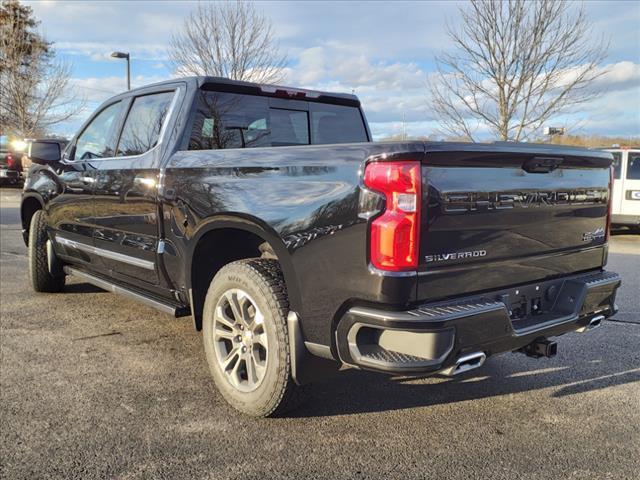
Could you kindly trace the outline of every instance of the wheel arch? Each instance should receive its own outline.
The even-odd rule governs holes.
[[[31,192],[23,195],[21,203],[20,210],[22,229],[22,234],[25,245],[28,246],[29,240],[29,229],[32,218],[36,211],[44,209],[44,202],[42,198],[39,194]]]
[[[185,274],[195,328],[200,331],[202,324],[202,310],[206,293],[212,278],[222,266],[236,260],[266,256],[274,258],[279,262],[287,288],[291,310],[298,310],[300,303],[300,295],[297,285],[297,278],[288,249],[276,231],[260,219],[244,214],[225,214],[209,217],[202,221],[189,241],[191,246],[187,255],[188,259]]]

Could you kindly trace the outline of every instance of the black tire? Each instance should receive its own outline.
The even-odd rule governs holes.
[[[291,360],[286,319],[289,311],[288,297],[282,273],[277,261],[269,259],[249,259],[234,262],[227,265],[218,272],[211,283],[206,296],[203,315],[203,339],[207,361],[216,386],[227,402],[240,412],[257,417],[279,416],[297,407],[302,400],[304,389],[295,384],[291,376]],[[252,391],[241,391],[239,387],[234,386],[220,364],[218,343],[214,342],[215,312],[226,293],[239,290],[247,293],[258,308],[264,318],[263,327],[269,346],[265,354],[266,367],[263,371],[261,383]],[[248,367],[245,362],[245,375]],[[238,356],[238,363],[242,362]]]
[[[63,290],[65,283],[65,274],[53,275],[49,270],[47,251],[47,241],[48,239],[43,210],[36,211],[31,220],[29,234],[29,245],[28,249],[29,257],[29,277],[32,288],[37,292],[45,292],[50,293],[59,292]]]

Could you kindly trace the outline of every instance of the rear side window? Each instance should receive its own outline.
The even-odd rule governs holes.
[[[165,92],[161,93],[136,97],[130,109],[122,131],[117,151],[117,156],[127,156],[138,155],[146,152],[153,148],[157,143],[173,97],[174,92]]]
[[[196,113],[190,138],[189,150],[222,149],[270,146],[270,134],[268,108],[268,102],[266,98],[202,91],[199,96]]]
[[[640,180],[640,153],[635,153],[629,152],[628,155],[627,174],[625,178],[635,180]]]
[[[308,105],[309,111],[302,108],[286,108],[270,106],[269,97],[205,91],[201,91],[197,104],[188,147],[191,150],[287,146],[328,143],[364,142],[368,140],[359,108],[309,103],[296,101],[297,105]]]
[[[114,148],[114,128],[119,116],[122,105],[122,102],[117,102],[108,106],[96,115],[79,136],[76,141],[75,149],[74,160],[85,160],[97,158],[109,157],[113,156]]]
[[[621,162],[622,154],[619,152],[614,152],[612,153],[613,157],[613,161],[612,165],[614,170],[614,179],[620,179],[621,175]]]
[[[310,103],[310,110],[312,122],[312,136],[314,144],[352,143],[368,141],[363,119],[358,108],[346,106],[326,104],[318,104]]]

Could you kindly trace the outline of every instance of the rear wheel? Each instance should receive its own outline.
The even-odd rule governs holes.
[[[29,259],[29,277],[32,288],[37,292],[59,292],[64,288],[65,282],[65,277],[63,273],[56,274],[52,274],[49,269],[49,265],[47,249],[47,243],[48,239],[43,211],[39,210],[34,213],[31,219],[29,234],[29,245],[28,249]]]
[[[292,380],[287,326],[288,302],[286,288],[278,263],[269,259],[250,259],[231,263],[220,270],[212,281],[205,300],[203,320],[203,339],[207,360],[217,388],[228,403],[241,412],[254,416],[275,416],[295,408],[300,402],[300,387]]]

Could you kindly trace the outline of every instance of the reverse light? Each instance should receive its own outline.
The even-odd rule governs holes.
[[[385,195],[386,204],[384,212],[372,221],[370,233],[370,256],[372,265],[378,269],[392,271],[403,271],[416,269],[418,265],[420,217],[421,181],[421,166],[419,162],[409,161],[398,161],[394,162],[377,162],[371,163],[366,166],[364,177],[364,183],[367,188]]]

